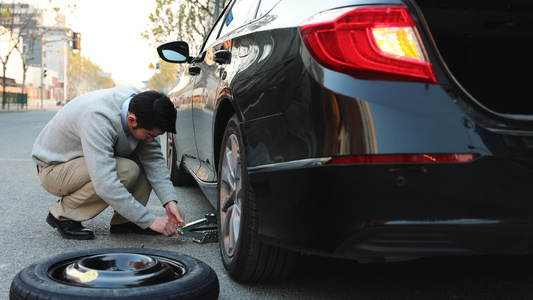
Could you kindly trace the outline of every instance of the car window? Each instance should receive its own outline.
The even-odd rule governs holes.
[[[258,6],[261,1],[262,0],[251,0],[252,4],[250,9],[248,15],[246,23],[247,23],[254,20],[256,16]]]
[[[222,36],[235,29],[244,25],[252,19],[257,7],[257,1],[241,0],[236,0],[227,15],[222,25],[222,29],[219,36]]]
[[[217,39],[219,35],[221,26],[223,23],[225,18],[223,17],[224,13],[223,12],[213,27],[207,39],[204,43],[203,51],[212,45]]]
[[[257,12],[256,17],[257,19],[262,17],[272,10],[272,8],[281,0],[261,0]]]

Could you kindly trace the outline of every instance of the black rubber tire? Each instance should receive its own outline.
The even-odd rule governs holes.
[[[234,279],[240,281],[257,281],[276,280],[285,278],[291,274],[295,266],[298,253],[261,242],[258,232],[258,215],[256,207],[256,202],[246,170],[246,152],[237,117],[234,115],[227,124],[222,142],[218,170],[218,196],[217,205],[218,213],[219,243],[223,264],[228,274]],[[227,140],[232,136],[236,138],[237,149],[233,149],[240,158],[239,167],[234,166],[234,169],[240,168],[240,173],[229,177],[238,178],[239,182],[231,186],[241,186],[241,190],[233,195],[238,199],[227,201],[230,197],[227,192],[221,193],[227,183],[223,182],[229,178],[223,173],[229,171],[225,161]],[[231,239],[226,223],[235,223],[228,221],[230,210],[240,210],[239,219],[240,226],[233,231],[238,231],[238,236],[233,247],[228,247],[226,239]],[[239,202],[240,207],[228,209],[229,204]],[[233,251],[228,251],[226,247],[234,249]]]
[[[114,248],[110,249],[98,249],[78,251],[58,255],[28,266],[19,272],[13,279],[10,290],[10,300],[27,299],[41,300],[48,299],[78,300],[87,299],[136,299],[140,300],[151,299],[217,299],[219,294],[219,283],[216,274],[212,268],[203,262],[191,257],[173,252],[143,248]],[[131,253],[163,258],[180,262],[188,269],[183,276],[168,282],[139,287],[117,288],[95,288],[72,285],[55,280],[48,275],[47,271],[59,263],[96,255],[110,253]]]
[[[171,181],[174,186],[190,186],[195,184],[195,181],[191,174],[180,170],[176,163],[177,161],[176,150],[173,135],[172,133],[167,133],[167,143],[166,154],[167,166],[170,176]]]

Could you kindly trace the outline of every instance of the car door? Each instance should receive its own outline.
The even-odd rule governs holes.
[[[193,118],[195,138],[198,156],[197,164],[194,166],[197,177],[203,181],[209,181],[208,174],[212,172],[213,164],[213,160],[208,156],[209,148],[213,148],[212,137],[212,129],[214,110],[214,95],[220,79],[218,73],[221,67],[213,61],[213,48],[209,48],[201,55],[205,56],[200,64],[199,62],[200,72],[196,77],[193,93],[192,118]]]
[[[192,170],[191,166],[194,165],[193,161],[197,158],[198,154],[194,137],[194,133],[192,115],[192,102],[195,77],[190,74],[188,70],[191,65],[186,65],[184,71],[180,75],[177,86],[168,94],[173,103],[177,111],[176,125],[176,132],[179,133],[172,136],[176,152],[176,159],[187,165]]]
[[[200,165],[195,167],[196,174],[199,179],[206,182],[212,182],[216,181],[216,170],[214,154],[214,138],[213,133],[215,117],[215,111],[216,101],[223,87],[220,86],[221,79],[224,79],[228,68],[233,68],[239,64],[239,55],[235,53],[234,44],[234,38],[224,38],[230,36],[234,30],[244,25],[251,20],[255,15],[259,1],[237,0],[232,2],[217,21],[210,35],[204,44],[203,51],[203,60],[197,64],[201,70],[195,81],[193,113],[194,129],[199,158]],[[241,39],[237,35],[236,39]]]

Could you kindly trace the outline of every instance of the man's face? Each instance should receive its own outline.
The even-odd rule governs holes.
[[[156,128],[149,130],[142,128],[135,128],[137,129],[132,129],[131,132],[135,139],[139,141],[149,143],[153,142],[154,138],[164,133],[165,132],[161,130],[157,128]]]
[[[149,143],[153,142],[154,138],[164,133],[164,131],[158,128],[154,128],[149,130],[144,128],[139,128],[137,122],[136,117],[133,113],[128,113],[127,122],[128,128],[129,130],[136,140],[143,142]]]

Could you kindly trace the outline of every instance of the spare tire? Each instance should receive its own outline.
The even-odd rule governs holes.
[[[142,248],[112,248],[77,251],[58,255],[41,261],[31,265],[18,272],[12,282],[10,290],[10,299],[63,299],[67,300],[98,299],[217,299],[219,294],[219,283],[216,274],[212,268],[200,260],[174,252]]]

